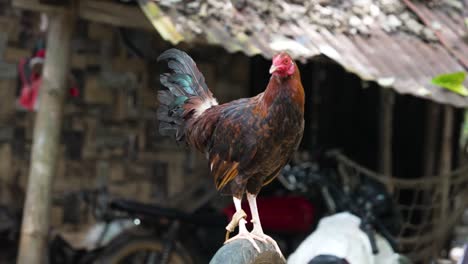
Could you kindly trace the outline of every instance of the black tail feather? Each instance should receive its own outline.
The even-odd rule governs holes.
[[[169,69],[173,72],[160,74],[160,83],[169,90],[163,90],[158,92],[158,96],[159,106],[157,114],[157,118],[159,122],[159,131],[161,135],[174,135],[178,141],[184,140],[185,134],[185,121],[190,118],[198,105],[192,102],[210,102],[212,104],[217,104],[206,84],[203,76],[197,68],[195,63],[187,53],[176,49],[171,49],[166,51],[158,57],[158,61],[167,61]]]
[[[186,53],[177,49],[169,49],[160,55],[157,60],[160,61],[168,61],[168,67],[174,72],[170,74],[163,74],[160,79],[161,83],[165,86],[169,88],[170,87],[165,85],[172,82],[176,84],[178,80],[186,81],[185,85],[180,82],[178,87],[184,90],[187,95],[198,96],[204,99],[209,99],[213,97],[211,92],[206,85],[204,77],[198,69],[195,63],[190,56]],[[186,79],[188,75],[190,77]]]

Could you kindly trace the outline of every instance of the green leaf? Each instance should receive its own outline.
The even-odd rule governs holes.
[[[442,74],[437,76],[432,79],[432,84],[436,85],[449,90],[460,95],[464,96],[468,96],[468,90],[463,84],[464,81],[466,77],[466,73],[464,72],[454,72],[456,73]]]

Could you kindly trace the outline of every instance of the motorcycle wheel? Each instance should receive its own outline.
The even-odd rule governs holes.
[[[123,234],[120,237],[106,246],[93,263],[98,264],[129,264],[136,263],[140,264],[145,263],[159,263],[160,260],[163,253],[163,241],[151,235]],[[192,264],[194,263],[193,259],[180,243],[176,242],[175,243],[169,256],[167,263],[174,264]]]

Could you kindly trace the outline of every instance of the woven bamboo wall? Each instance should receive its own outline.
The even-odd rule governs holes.
[[[201,155],[196,154],[193,162],[187,164],[188,150],[177,146],[171,140],[158,136],[155,122],[156,95],[159,70],[153,58],[139,59],[123,44],[120,30],[105,25],[79,21],[73,42],[72,71],[80,86],[80,97],[67,99],[65,109],[58,169],[54,182],[54,195],[87,188],[94,188],[100,183],[106,183],[113,194],[142,201],[164,203],[166,198],[190,185],[200,177],[207,177],[207,166]],[[0,203],[21,207],[27,180],[34,121],[34,113],[22,111],[14,104],[19,90],[15,65],[20,59],[31,55],[33,44],[42,35],[33,26],[38,20],[37,16],[18,11],[4,12],[0,13],[0,36],[6,37],[5,45],[0,42],[0,64],[14,69],[8,76],[0,75]],[[233,55],[208,47],[184,47],[191,53],[204,54],[196,59],[216,97],[222,102],[247,96],[249,88],[249,59],[240,55]],[[159,39],[154,32],[136,32],[136,44],[145,44],[147,53],[156,55],[169,46]],[[54,205],[52,220],[54,226],[61,225],[63,217],[63,208]]]

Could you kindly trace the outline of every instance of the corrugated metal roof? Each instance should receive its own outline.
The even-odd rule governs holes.
[[[449,47],[445,47],[438,42],[426,42],[416,36],[401,32],[389,34],[377,25],[371,27],[371,36],[355,35],[329,31],[325,28],[313,27],[305,20],[298,20],[288,23],[282,23],[279,29],[275,31],[252,10],[248,10],[236,13],[234,18],[251,25],[248,34],[244,31],[233,33],[229,19],[221,20],[211,17],[198,18],[193,16],[188,17],[175,9],[171,9],[164,13],[160,8],[158,12],[159,20],[165,22],[154,26],[160,31],[163,27],[164,36],[171,35],[167,33],[168,29],[177,31],[182,38],[177,40],[166,39],[176,44],[179,40],[190,42],[200,38],[211,44],[222,46],[230,52],[242,52],[249,56],[260,54],[269,59],[280,50],[286,50],[296,59],[305,61],[322,54],[332,59],[349,71],[355,73],[364,80],[377,82],[384,87],[391,87],[401,94],[409,94],[442,103],[462,107],[468,106],[468,97],[464,97],[441,88],[433,86],[430,82],[433,77],[439,74],[465,70],[461,61],[468,60],[468,46],[463,40],[467,32],[464,25],[462,15],[454,12],[449,16],[445,11],[428,8],[425,4],[419,3],[415,5],[421,13],[438,27]]]

